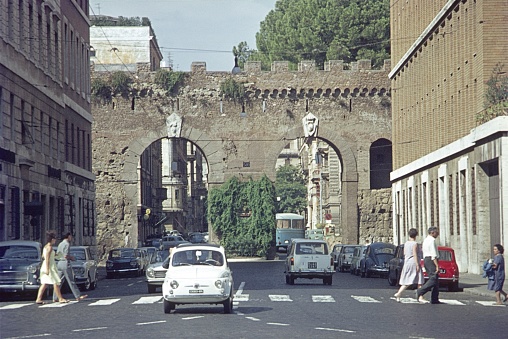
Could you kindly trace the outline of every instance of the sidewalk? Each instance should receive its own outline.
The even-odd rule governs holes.
[[[482,278],[481,274],[464,273],[460,273],[459,286],[465,293],[473,294],[482,296],[486,296],[494,299],[495,301],[495,295],[494,291],[487,290],[487,286],[488,282],[487,278]]]

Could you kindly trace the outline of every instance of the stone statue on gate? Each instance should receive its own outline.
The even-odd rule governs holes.
[[[182,124],[182,118],[178,115],[176,113],[172,113],[171,115],[166,118],[166,124],[168,136],[168,138],[176,138],[180,137],[181,130]]]

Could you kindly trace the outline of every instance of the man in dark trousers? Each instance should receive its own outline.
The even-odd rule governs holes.
[[[81,295],[79,289],[75,283],[73,271],[70,262],[76,259],[69,253],[72,237],[71,233],[66,233],[63,237],[63,239],[58,246],[57,253],[56,252],[57,268],[61,279],[63,275],[64,276],[77,302],[87,297],[87,295]],[[55,300],[55,294],[52,299]]]
[[[429,278],[423,286],[416,291],[416,299],[419,300],[421,295],[422,296],[431,290],[431,304],[442,304],[439,300],[439,261],[438,263],[439,256],[438,247],[435,239],[439,236],[439,232],[438,228],[433,226],[428,228],[428,235],[425,239],[422,245],[422,249],[424,260],[424,266]]]

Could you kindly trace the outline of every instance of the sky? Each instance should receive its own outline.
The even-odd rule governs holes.
[[[174,71],[189,71],[192,61],[206,62],[207,71],[231,71],[234,66],[233,46],[237,46],[241,41],[246,41],[250,49],[256,49],[255,35],[259,31],[260,23],[275,6],[276,0],[90,0],[90,14],[111,16],[136,17],[149,17],[164,59],[168,61],[168,53],[172,60]]]

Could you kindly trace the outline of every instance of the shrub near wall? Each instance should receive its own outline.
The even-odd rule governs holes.
[[[275,192],[272,182],[264,175],[259,181],[250,180],[242,183],[235,176],[218,188],[213,189],[209,192],[208,201],[208,215],[214,231],[217,235],[228,253],[241,256],[256,256],[263,257],[268,255],[270,248],[274,245],[276,224],[275,219]]]

